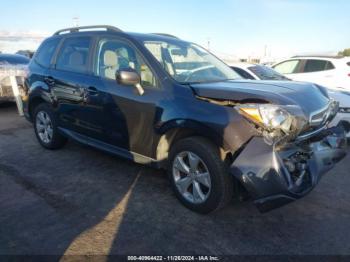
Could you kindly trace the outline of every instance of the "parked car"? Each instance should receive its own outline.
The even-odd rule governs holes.
[[[60,30],[43,42],[30,63],[26,87],[28,99],[24,106],[27,119],[33,123],[36,136],[40,144],[47,149],[60,149],[69,138],[142,164],[148,164],[168,170],[170,182],[177,198],[187,207],[197,212],[208,213],[223,207],[244,189],[250,194],[261,211],[267,211],[302,197],[312,190],[325,172],[329,170],[346,155],[346,142],[343,127],[327,128],[327,123],[334,118],[338,109],[338,104],[330,99],[323,88],[308,83],[280,82],[256,82],[243,80],[224,63],[199,46],[171,36],[151,34],[126,33],[117,28],[108,26],[92,26]]]
[[[35,52],[31,50],[19,50],[15,53],[19,55],[25,56],[30,59],[32,58]]]
[[[289,80],[287,77],[281,74],[269,67],[264,65],[255,64],[247,63],[232,63],[228,65],[238,74],[243,78],[245,79],[258,80]]]
[[[244,79],[259,80],[291,80],[273,69],[262,65],[258,65],[246,63],[234,63],[229,66]],[[341,89],[328,89],[327,90],[330,97],[336,101],[338,101],[340,105],[338,114],[330,124],[330,126],[337,126],[340,122],[345,123],[345,122],[350,124],[350,91],[345,91]],[[350,131],[346,136],[350,137]]]
[[[305,81],[314,83],[330,88],[338,88],[345,89],[350,91],[350,57],[340,57],[318,56],[313,57],[307,56],[297,56],[280,62],[272,66],[276,71],[287,76],[289,78],[296,81]]]
[[[13,101],[14,101],[14,97],[11,83],[10,78],[6,76],[8,70],[17,70],[21,75],[20,71],[24,71],[29,63],[30,60],[26,57],[20,55],[8,54],[0,54],[0,103],[4,102]],[[19,77],[16,77],[18,85],[22,86],[24,85],[23,81],[23,77],[17,76]]]

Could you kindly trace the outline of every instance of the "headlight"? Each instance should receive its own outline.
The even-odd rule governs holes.
[[[248,105],[242,105],[237,107],[240,113],[252,121],[259,125],[264,127],[269,130],[273,131],[274,130],[281,130],[285,133],[288,134],[291,130],[292,125],[294,118],[290,113],[281,106],[268,104],[250,104]]]

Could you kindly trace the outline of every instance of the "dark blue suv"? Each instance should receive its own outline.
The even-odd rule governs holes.
[[[242,194],[251,196],[260,210],[265,211],[286,204],[307,194],[317,183],[322,175],[330,169],[347,154],[344,127],[328,128],[328,124],[338,112],[338,103],[330,99],[325,88],[309,83],[274,81],[255,81],[243,80],[223,62],[198,45],[183,41],[171,35],[126,33],[112,26],[92,26],[60,30],[42,43],[31,62],[26,82],[25,115],[33,123],[36,135],[40,144],[47,149],[57,149],[63,146],[68,138],[137,162],[167,169],[170,181],[176,195],[183,204],[194,211],[206,213],[222,208],[234,197]]]

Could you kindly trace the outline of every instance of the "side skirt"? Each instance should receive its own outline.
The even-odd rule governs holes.
[[[156,168],[163,168],[162,162],[152,158],[133,152],[127,150],[101,141],[93,138],[88,137],[79,133],[63,128],[57,128],[66,136],[82,144],[84,144],[120,157],[125,158],[139,164],[149,165]]]

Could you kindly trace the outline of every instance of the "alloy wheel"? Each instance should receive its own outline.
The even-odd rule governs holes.
[[[187,151],[179,153],[174,159],[172,170],[173,178],[175,182],[176,187],[180,194],[187,200],[192,203],[196,204],[200,204],[205,202],[209,196],[211,191],[211,180],[209,171],[206,165],[202,159],[197,155],[192,152]]]

